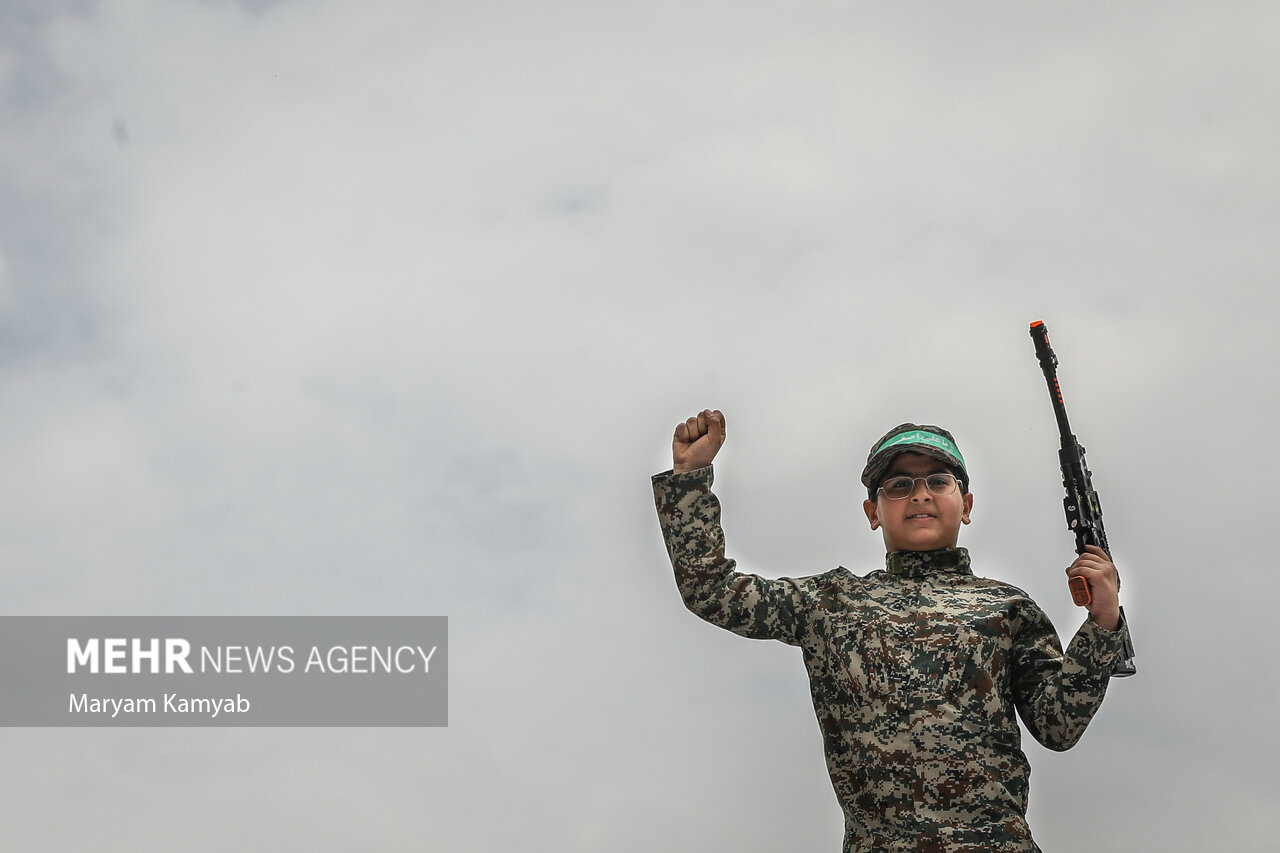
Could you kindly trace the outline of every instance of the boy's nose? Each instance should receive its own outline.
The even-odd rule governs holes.
[[[910,498],[914,501],[926,499],[931,499],[931,494],[928,490],[926,483],[924,479],[917,479],[914,483]]]

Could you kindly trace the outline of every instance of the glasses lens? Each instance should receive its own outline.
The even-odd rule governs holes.
[[[928,476],[925,481],[927,489],[932,493],[939,496],[949,494],[955,489],[957,481],[954,476],[948,473],[936,473]]]
[[[902,476],[891,478],[883,483],[881,488],[887,498],[894,500],[899,500],[904,498],[910,494],[913,489],[915,481],[913,478]]]

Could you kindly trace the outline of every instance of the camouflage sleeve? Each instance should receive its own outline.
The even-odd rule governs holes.
[[[746,637],[758,639],[777,639],[792,645],[800,645],[804,628],[805,596],[798,581],[784,578],[774,580],[735,571],[735,561],[725,556],[724,534],[720,522],[720,503],[711,490],[714,470],[710,466],[678,475],[669,471],[652,477],[655,502],[664,538],[679,590],[687,608],[706,621]]]
[[[1124,632],[1128,629],[1123,622],[1113,631],[1103,630],[1091,619],[1086,619],[1063,653],[1056,631],[1042,610],[1028,600],[1023,627],[1015,638],[1013,654],[1013,686],[1017,710],[1029,732],[1045,747],[1059,751],[1069,749],[1079,740],[1104,698],[1113,666],[1122,654]]]

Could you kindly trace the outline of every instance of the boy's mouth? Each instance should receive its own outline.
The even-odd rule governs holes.
[[[930,513],[925,513],[917,513],[907,516],[908,519],[924,519],[937,517]]]

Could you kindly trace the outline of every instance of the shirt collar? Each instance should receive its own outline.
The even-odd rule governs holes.
[[[928,551],[903,551],[891,552],[886,555],[886,568],[889,573],[904,577],[922,577],[932,574],[943,572],[972,575],[968,550],[961,546]]]

